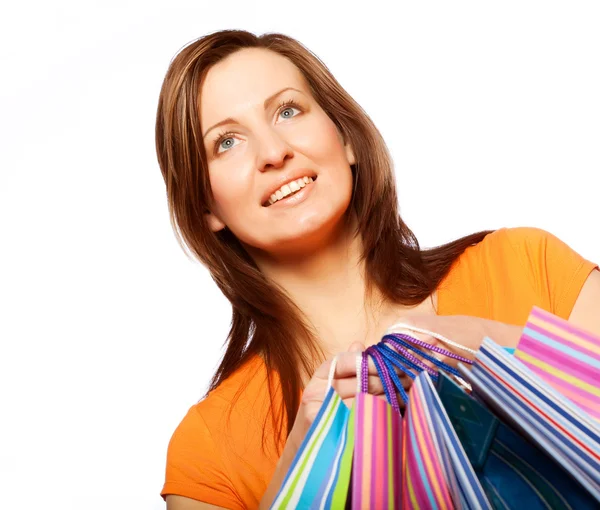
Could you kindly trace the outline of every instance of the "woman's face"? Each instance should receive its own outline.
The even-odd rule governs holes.
[[[350,165],[355,163],[351,146],[345,146],[336,126],[313,98],[301,72],[286,58],[268,50],[252,48],[238,51],[210,68],[200,90],[200,118],[214,200],[208,220],[211,228],[216,231],[226,225],[251,253],[262,252],[274,256],[300,254],[316,248],[334,235],[351,200],[353,180]]]

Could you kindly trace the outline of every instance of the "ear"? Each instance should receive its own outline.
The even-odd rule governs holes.
[[[354,153],[351,144],[348,142],[346,142],[345,138],[341,131],[338,128],[338,135],[340,140],[342,144],[344,144],[345,153],[348,160],[349,165],[354,165],[356,162]]]
[[[207,210],[204,214],[208,224],[212,232],[217,232],[224,229],[226,225],[223,221],[218,218],[215,214]]]
[[[356,162],[354,152],[350,143],[346,143],[348,144],[345,144],[345,149],[347,160],[348,158],[349,165],[354,165]]]

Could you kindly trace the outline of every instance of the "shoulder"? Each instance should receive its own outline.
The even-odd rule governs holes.
[[[169,442],[167,453],[166,480],[161,495],[176,494],[226,508],[247,508],[257,505],[267,485],[277,460],[275,449],[263,444],[263,431],[269,432],[270,426],[270,400],[267,383],[266,370],[260,357],[251,359],[201,401],[191,406],[175,430]]]
[[[560,249],[562,247],[568,248],[568,246],[552,233],[540,228],[527,226],[522,227],[502,228],[487,236],[485,240],[492,246],[497,247],[506,246],[514,250],[516,256],[522,257],[524,253],[530,256],[545,257],[548,250]]]
[[[522,251],[541,245],[549,240],[551,241],[557,238],[549,232],[537,227],[525,226],[519,227],[504,227],[496,230],[487,235],[475,248],[472,253],[480,256],[488,253],[493,254],[498,250],[502,251],[504,249]]]
[[[485,269],[490,269],[494,266],[499,266],[503,269],[511,269],[511,273],[520,270],[530,271],[532,266],[539,266],[549,259],[569,254],[574,257],[575,252],[555,235],[541,228],[526,226],[521,227],[501,228],[490,233],[478,244],[467,249],[459,258],[457,262],[483,265]]]
[[[588,261],[555,235],[543,229],[529,226],[499,229],[489,234],[478,244],[470,247],[456,260],[442,288],[447,290],[446,309],[451,313],[462,313],[479,316],[514,324],[523,324],[534,305],[538,306],[562,317],[568,317],[585,280],[595,265]]]
[[[497,262],[506,266],[513,266],[515,271],[527,275],[530,281],[542,287],[537,290],[543,290],[547,287],[567,286],[575,280],[584,280],[596,265],[586,258],[563,240],[552,233],[542,229],[533,227],[519,227],[515,228],[504,228],[490,235],[489,245],[491,254],[497,253],[503,256]],[[555,287],[555,291],[561,290]]]
[[[526,259],[530,244],[539,244],[547,233],[540,229],[529,227],[517,227],[515,228],[501,228],[490,233],[478,243],[467,248],[454,262],[446,279],[454,284],[458,282],[463,282],[471,285],[482,286],[485,280],[497,273],[501,273],[507,276],[513,275],[523,268],[523,264]]]

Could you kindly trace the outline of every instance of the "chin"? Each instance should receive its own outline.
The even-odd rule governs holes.
[[[282,253],[294,255],[309,254],[318,250],[332,243],[339,235],[339,230],[344,226],[344,210],[341,210],[337,215],[325,217],[312,217],[295,226],[286,230],[268,242],[265,251],[272,253]]]

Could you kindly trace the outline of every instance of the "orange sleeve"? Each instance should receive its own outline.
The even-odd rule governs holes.
[[[165,483],[160,495],[164,498],[170,494],[179,495],[214,505],[230,509],[244,509],[245,507],[241,502],[228,476],[210,431],[197,407],[193,406],[176,429],[172,436],[168,447]]]
[[[507,238],[518,258],[523,265],[526,272],[530,274],[531,282],[538,294],[547,300],[551,312],[563,318],[568,319],[583,286],[591,271],[598,266],[594,263],[586,259],[553,234],[538,228],[524,227],[506,229]]]

